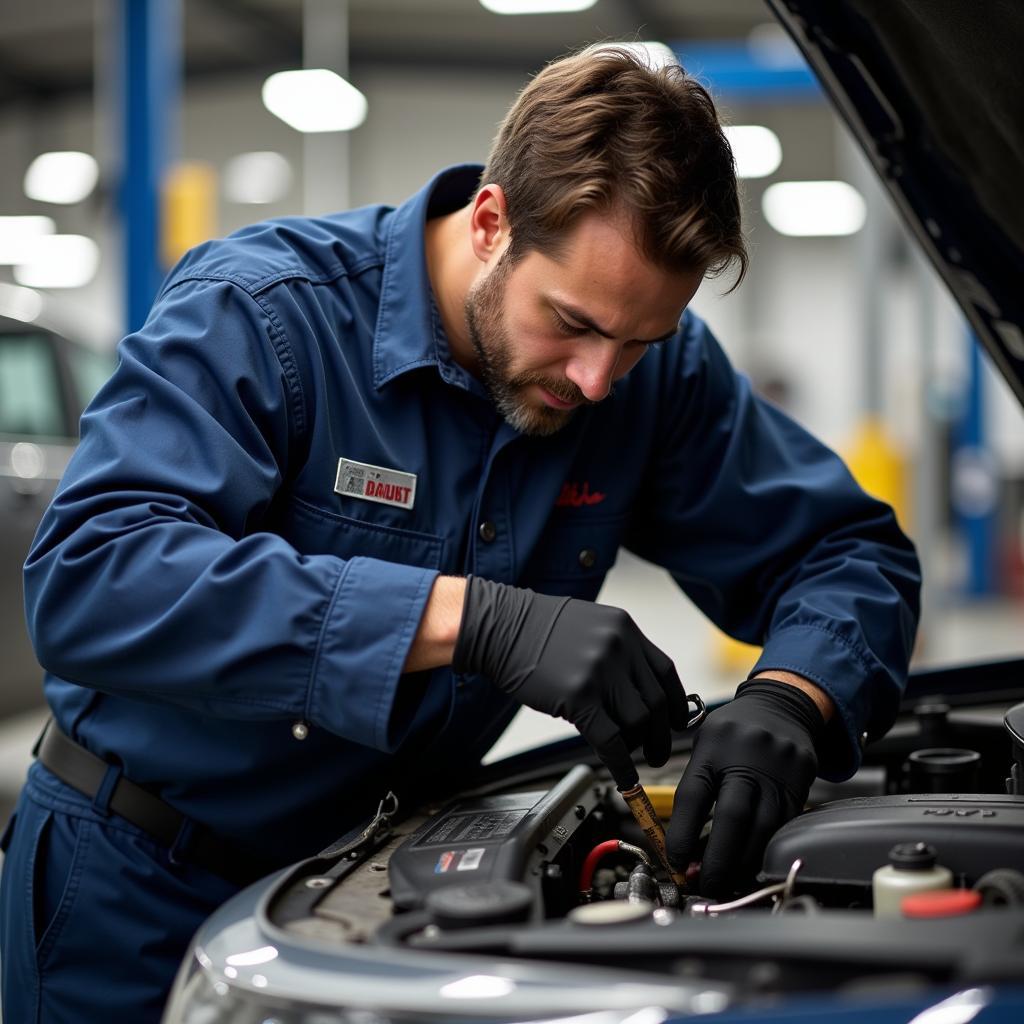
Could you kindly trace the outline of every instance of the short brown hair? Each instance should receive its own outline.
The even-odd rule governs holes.
[[[481,182],[500,184],[505,194],[511,231],[510,256],[514,259],[533,249],[556,254],[565,234],[584,212],[620,206],[634,217],[639,250],[655,264],[674,270],[720,273],[735,261],[741,266],[734,288],[746,273],[748,258],[741,228],[740,206],[732,153],[708,91],[677,64],[653,68],[632,48],[601,44],[550,63],[524,89],[501,124]]]

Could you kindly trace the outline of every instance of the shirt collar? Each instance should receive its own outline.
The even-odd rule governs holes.
[[[374,386],[378,389],[407,371],[434,365],[446,381],[474,391],[478,386],[473,378],[453,360],[432,293],[425,257],[424,228],[427,219],[457,210],[470,200],[478,184],[483,169],[480,165],[462,164],[445,169],[394,211],[388,228],[379,308],[374,337],[373,370]]]

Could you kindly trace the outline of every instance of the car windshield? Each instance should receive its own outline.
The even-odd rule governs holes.
[[[59,376],[55,357],[49,335],[41,331],[0,334],[0,435],[15,435],[25,437],[62,437],[70,434],[61,397]]]

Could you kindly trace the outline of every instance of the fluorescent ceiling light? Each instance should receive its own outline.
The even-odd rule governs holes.
[[[780,182],[767,187],[762,198],[762,209],[768,222],[775,230],[784,235],[805,237],[850,235],[861,229],[866,217],[866,204],[858,191],[847,183],[840,181],[805,181],[801,182]]]
[[[249,204],[267,204],[282,199],[288,192],[292,179],[292,169],[287,159],[279,153],[272,151],[256,151],[238,155],[230,159],[225,166],[223,174],[223,185],[225,197],[231,202]]]
[[[43,299],[39,293],[29,288],[11,284],[4,282],[0,282],[0,314],[19,321],[29,323],[34,322],[41,314],[43,310]]]
[[[782,158],[782,148],[777,135],[767,127],[755,125],[725,126],[724,131],[732,149],[736,164],[737,177],[749,179],[765,177],[771,174],[780,166]]]
[[[327,69],[310,69],[281,72],[272,75],[263,83],[262,100],[268,110],[296,130],[306,133],[344,131],[351,130],[363,123],[367,114],[367,100],[363,94],[338,74]]]
[[[0,265],[18,264],[28,258],[32,245],[36,239],[44,235],[52,235],[56,230],[55,222],[51,218],[44,216],[0,216]]]
[[[36,288],[69,288],[80,287],[90,282],[94,276],[99,262],[99,248],[92,239],[82,235],[44,235],[34,241],[28,259],[14,267],[14,278],[19,284]]]
[[[576,12],[587,10],[595,4],[597,0],[480,0],[481,5],[487,10],[497,14],[507,15]]]
[[[630,51],[645,63],[647,67],[655,70],[659,68],[679,64],[678,58],[673,50],[667,44],[657,41],[643,41],[641,42],[626,42],[602,44],[596,49],[620,49]]]
[[[26,196],[34,200],[58,204],[74,204],[86,198],[94,189],[98,180],[99,171],[97,161],[87,153],[75,151],[54,151],[41,154],[32,161],[25,175],[23,188]]]

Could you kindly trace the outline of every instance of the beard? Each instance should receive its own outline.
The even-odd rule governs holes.
[[[526,397],[527,388],[537,385],[561,400],[585,406],[592,404],[575,384],[565,378],[553,377],[530,371],[513,374],[511,369],[513,344],[504,323],[504,298],[507,281],[514,264],[505,252],[490,275],[471,288],[465,300],[464,309],[469,336],[477,356],[481,380],[499,413],[509,425],[522,434],[534,436],[548,436],[563,428],[571,419],[575,409],[558,410],[541,403],[533,404]]]

